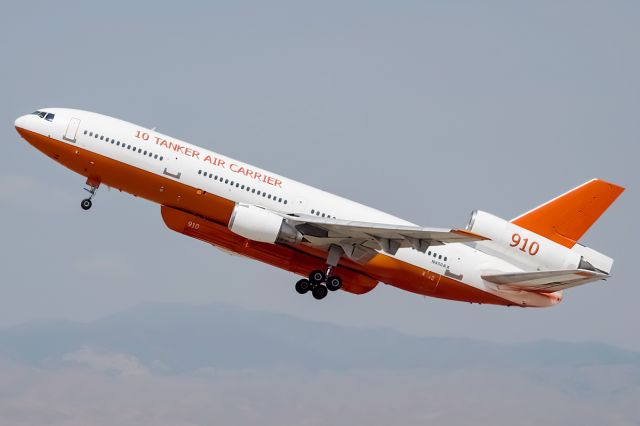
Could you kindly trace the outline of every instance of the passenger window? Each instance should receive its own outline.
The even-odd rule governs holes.
[[[163,156],[160,156],[159,160],[160,159],[161,162],[163,160]]]
[[[84,135],[87,135],[87,130],[84,130]]]
[[[198,170],[198,175],[201,175],[202,171],[200,170]]]

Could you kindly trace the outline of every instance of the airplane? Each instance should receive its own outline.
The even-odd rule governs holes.
[[[579,243],[579,239],[625,189],[600,179],[591,180],[509,221],[483,211],[474,211],[465,229],[423,227],[369,207],[138,125],[93,112],[63,108],[44,108],[15,119],[15,130],[31,145],[57,162],[86,178],[88,197],[81,201],[81,208],[88,211],[99,186],[106,185],[159,204],[164,223],[172,230],[208,243],[227,252],[255,259],[302,276],[295,284],[295,290],[319,300],[340,289],[355,294],[367,293],[382,283],[420,295],[472,303],[527,307],[550,307],[560,303],[565,289],[608,278],[613,264],[613,259]]]

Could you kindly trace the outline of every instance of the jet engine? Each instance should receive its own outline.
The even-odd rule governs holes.
[[[551,270],[574,269],[581,267],[581,254],[573,250],[526,229],[491,214],[481,211],[474,211],[466,229],[490,239],[486,241],[475,243],[478,250],[498,256],[519,266],[531,270]]]
[[[285,221],[283,217],[269,210],[254,205],[242,204],[236,204],[233,211],[229,222],[228,227],[232,232],[251,240],[272,244],[276,242],[291,243],[299,243],[302,239],[302,234]]]

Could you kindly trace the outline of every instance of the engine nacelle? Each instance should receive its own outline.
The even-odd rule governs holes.
[[[526,269],[545,270],[575,269],[580,266],[581,254],[533,232],[498,217],[482,211],[474,211],[466,229],[485,237],[491,240],[476,243],[477,249],[502,258]]]
[[[280,216],[270,211],[254,205],[240,204],[236,204],[232,213],[228,226],[231,231],[239,235],[252,240],[267,243],[283,242],[288,243],[299,243],[302,239],[302,234],[289,224]]]

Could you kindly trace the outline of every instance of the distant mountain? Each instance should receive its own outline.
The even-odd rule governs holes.
[[[33,323],[0,330],[0,356],[22,362],[54,365],[61,362],[67,354],[86,348],[98,351],[130,354],[147,366],[162,366],[161,370],[168,373],[186,372],[209,368],[230,369],[285,367],[338,370],[361,368],[405,369],[414,368],[458,369],[473,367],[505,368],[606,366],[622,364],[640,366],[640,354],[600,343],[572,343],[549,341],[504,345],[462,338],[415,337],[388,330],[347,327],[303,320],[286,315],[249,311],[218,305],[199,306],[170,304],[144,305],[86,324],[60,321]]]

